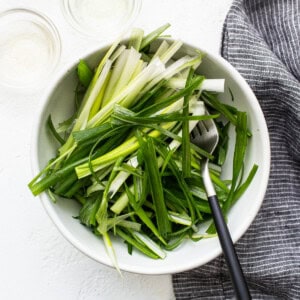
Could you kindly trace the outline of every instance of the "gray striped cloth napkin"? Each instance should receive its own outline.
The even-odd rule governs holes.
[[[236,243],[236,249],[246,276],[253,299],[300,299],[300,0],[235,0],[227,16],[224,27],[221,53],[233,66],[237,68],[251,86],[259,101],[265,115],[271,139],[271,170],[270,179],[266,195],[261,209],[254,222],[244,236]],[[232,299],[234,295],[228,272],[222,255],[213,261],[199,268],[173,276],[173,285],[176,299]]]

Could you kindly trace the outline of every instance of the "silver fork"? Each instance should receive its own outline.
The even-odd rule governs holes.
[[[201,173],[203,181],[205,187],[215,226],[228,268],[236,295],[237,299],[246,300],[251,298],[248,287],[237,256],[234,247],[228,228],[224,219],[214,187],[210,177],[208,165],[209,159],[204,157],[201,163]],[[191,142],[213,155],[213,153],[219,141],[219,134],[215,122],[211,119],[206,119],[208,120],[199,121],[191,133]],[[205,114],[208,114],[207,110]]]

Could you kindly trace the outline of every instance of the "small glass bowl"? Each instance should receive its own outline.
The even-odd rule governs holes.
[[[99,40],[108,40],[114,38],[115,36],[124,32],[130,27],[140,11],[142,0],[63,0],[63,10],[66,17],[72,27],[86,36]]]
[[[59,34],[56,28],[50,19],[42,14],[25,8],[18,8],[9,10],[0,13],[0,73],[1,83],[11,87],[29,88],[38,88],[54,70],[57,66],[61,53],[61,42]]]

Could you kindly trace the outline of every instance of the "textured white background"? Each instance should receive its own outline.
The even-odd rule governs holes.
[[[30,165],[30,141],[35,112],[41,98],[43,88],[33,91],[20,91],[2,86],[0,77],[0,189],[0,299],[8,300],[13,299],[42,299],[46,300],[55,299],[109,299],[143,300],[158,299],[167,300],[174,299],[170,276],[148,276],[124,273],[124,278],[120,278],[116,271],[92,261],[70,245],[60,234],[48,217],[38,199],[33,197],[27,188],[27,184],[32,176]],[[218,54],[220,45],[222,26],[232,0],[144,0],[140,13],[134,24],[148,32],[167,22],[173,24],[169,32],[174,38],[178,38]],[[9,8],[26,7],[45,13],[56,24],[62,39],[62,54],[56,73],[91,50],[101,46],[101,42],[81,36],[67,23],[60,9],[60,0],[12,0],[8,1],[0,0],[0,12]]]

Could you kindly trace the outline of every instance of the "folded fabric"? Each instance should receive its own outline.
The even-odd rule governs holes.
[[[241,262],[253,299],[300,299],[300,0],[235,0],[225,20],[221,52],[222,56],[227,60],[242,74],[253,90],[257,97],[264,113],[269,131],[271,143],[271,173],[266,195],[262,206],[255,220],[246,233],[236,244],[236,250]],[[222,255],[213,261],[199,268],[173,276],[173,285],[176,299],[234,299],[234,294],[225,262]]]

